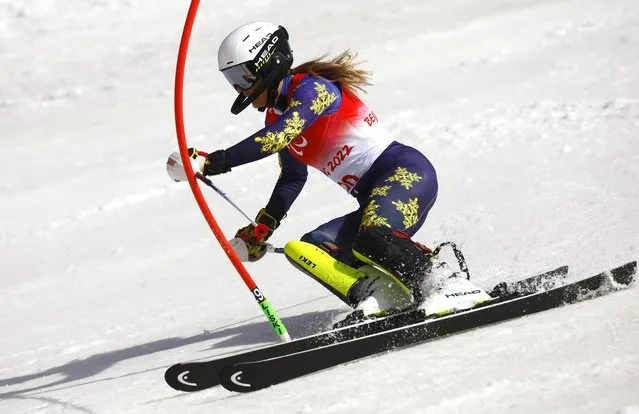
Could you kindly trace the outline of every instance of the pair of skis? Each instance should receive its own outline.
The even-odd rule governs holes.
[[[165,373],[165,381],[176,390],[191,392],[213,387],[220,384],[228,390],[239,392],[255,391],[299,377],[382,352],[415,344],[432,339],[554,308],[581,300],[605,294],[625,287],[632,281],[636,272],[637,262],[635,261],[574,283],[562,284],[569,270],[566,266],[510,284],[500,283],[489,294],[495,299],[470,309],[443,316],[425,316],[421,310],[413,310],[345,327],[279,344],[210,361],[181,363],[171,366]]]

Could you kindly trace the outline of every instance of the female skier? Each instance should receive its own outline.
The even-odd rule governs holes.
[[[304,63],[292,69],[293,58],[285,28],[269,23],[259,22],[244,25],[231,32],[222,42],[218,52],[218,68],[238,94],[230,110],[236,115],[250,105],[266,114],[265,127],[230,147],[207,154],[201,172],[207,176],[230,172],[233,168],[275,154],[279,157],[281,172],[268,203],[258,213],[255,221],[268,227],[268,234],[260,238],[252,224],[241,229],[235,234],[245,242],[251,261],[259,260],[266,252],[265,242],[278,227],[306,182],[308,166],[315,167],[358,200],[358,210],[332,220],[303,235],[300,241],[289,242],[285,247],[286,255],[292,263],[316,279],[345,302],[368,316],[406,307],[422,296],[421,283],[430,265],[428,250],[410,240],[424,222],[436,199],[438,187],[436,172],[427,158],[417,149],[401,144],[384,128],[375,112],[358,98],[356,92],[369,84],[369,72],[356,68],[351,55],[347,51],[328,61],[319,59]],[[197,158],[198,152],[191,148],[191,155]]]

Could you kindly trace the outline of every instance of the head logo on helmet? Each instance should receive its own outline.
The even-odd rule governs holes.
[[[268,62],[273,53],[272,50],[275,46],[276,42],[279,40],[278,36],[273,36],[273,37],[261,54],[259,58],[255,63],[255,67],[256,73],[262,68],[264,64]]]
[[[260,40],[254,45],[249,49],[249,53],[251,53],[256,50],[262,44],[269,39],[272,34],[273,33],[270,33]]]
[[[292,65],[293,57],[288,40],[288,32],[281,26],[263,22],[256,22],[243,25],[231,32],[223,41],[218,51],[218,63],[219,69],[234,89],[248,90],[257,85],[253,93],[247,97],[240,93],[233,104],[231,110],[233,114],[238,114],[264,92],[268,90],[269,102],[277,96],[277,87]]]

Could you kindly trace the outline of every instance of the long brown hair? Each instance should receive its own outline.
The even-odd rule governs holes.
[[[358,54],[352,54],[348,49],[332,59],[326,60],[327,53],[320,57],[304,63],[296,67],[291,70],[291,74],[306,73],[316,76],[321,76],[338,83],[342,88],[347,90],[352,93],[357,93],[356,89],[366,93],[365,87],[371,85],[370,78],[373,72],[366,70],[357,68],[359,62],[354,61]]]

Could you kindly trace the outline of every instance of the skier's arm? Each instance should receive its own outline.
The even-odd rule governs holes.
[[[302,80],[293,93],[286,111],[271,125],[264,128],[225,151],[225,160],[227,167],[231,168],[258,160],[278,152],[286,147],[317,119],[321,116],[335,112],[341,103],[341,92],[336,84],[322,78],[310,76]]]
[[[307,166],[296,159],[292,155],[286,148],[279,153],[281,173],[266,207],[260,210],[256,217],[255,222],[266,226],[268,230],[267,234],[262,238],[258,240],[254,225],[250,224],[238,230],[235,236],[241,238],[244,242],[247,248],[249,261],[257,261],[265,255],[266,249],[263,242],[267,240],[279,226],[281,221],[301,191],[307,179]]]
[[[300,193],[307,179],[308,172],[307,166],[299,161],[286,149],[280,151],[278,155],[281,169],[281,173],[276,183],[269,201],[264,209],[279,222],[286,214]]]

